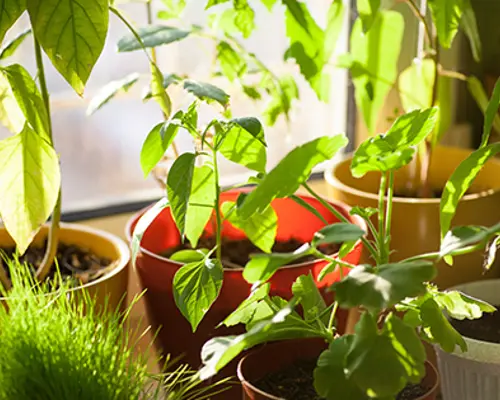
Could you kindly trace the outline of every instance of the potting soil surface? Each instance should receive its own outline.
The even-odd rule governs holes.
[[[234,240],[223,238],[222,243],[222,259],[225,268],[240,268],[245,266],[249,260],[251,254],[263,252],[248,239]],[[273,253],[290,253],[295,251],[303,245],[304,243],[294,238],[284,241],[276,241],[272,249]],[[200,239],[197,249],[212,249],[216,244],[216,239],[212,236],[205,236]],[[188,241],[175,247],[169,249],[161,253],[161,255],[168,258],[178,251],[182,250],[193,249]],[[341,247],[337,244],[332,244],[318,247],[325,254],[332,255],[338,252]],[[313,256],[308,256],[293,262],[298,263],[314,260]]]
[[[474,320],[465,319],[461,320],[451,319],[451,323],[456,330],[464,336],[474,339],[494,343],[500,343],[500,311],[496,311],[492,313],[484,313],[481,318]],[[500,308],[500,306],[496,306],[496,308]]]
[[[91,252],[90,250],[72,245],[69,245],[59,242],[56,259],[47,278],[48,282],[52,280],[57,276],[57,269],[59,269],[63,280],[72,280],[75,285],[84,284],[93,281],[97,279],[114,267],[109,259],[99,257]],[[28,263],[33,273],[34,274],[43,261],[46,243],[43,247],[29,247],[28,251],[18,258],[21,263]],[[15,248],[3,248],[1,250],[8,259],[12,259],[16,251]],[[5,268],[5,262],[0,259],[4,266]]]
[[[269,374],[257,381],[252,383],[255,387],[265,392],[281,399],[292,400],[323,400],[323,398],[319,397],[314,388],[314,380],[313,375],[316,364],[316,359],[298,360],[293,364],[281,370]],[[421,384],[410,384],[405,387],[405,389],[396,396],[396,400],[414,400],[426,394],[429,389]]]

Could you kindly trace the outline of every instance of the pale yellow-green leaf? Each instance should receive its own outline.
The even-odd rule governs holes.
[[[25,10],[26,6],[26,0],[0,0],[0,44],[4,38],[6,33],[17,20]]]
[[[405,112],[410,112],[416,109],[423,109],[431,107],[433,86],[435,73],[433,60],[428,59],[422,60],[415,59],[412,64],[401,73],[399,79],[399,89],[402,105]]]
[[[22,111],[19,107],[13,94],[9,83],[3,74],[0,74],[0,121],[11,133],[19,133],[23,128],[26,120]]]
[[[38,40],[55,67],[78,94],[82,95],[89,76],[103,49],[108,30],[109,14],[109,5],[108,0],[27,0],[27,6],[35,36]]]
[[[39,228],[49,217],[56,203],[61,180],[58,156],[51,145],[26,125],[22,132],[0,142],[0,159],[4,161],[0,173],[0,214],[7,230],[14,240],[21,254],[25,252]]]

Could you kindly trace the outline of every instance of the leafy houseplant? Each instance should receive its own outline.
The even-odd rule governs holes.
[[[349,271],[342,279],[331,286],[336,301],[329,305],[324,302],[311,275],[300,276],[292,286],[293,298],[289,300],[269,295],[269,266],[276,268],[283,264],[283,258],[275,254],[255,255],[251,262],[254,266],[251,280],[254,284],[252,294],[223,322],[227,324],[245,323],[246,332],[240,335],[212,338],[204,347],[202,377],[210,377],[243,351],[266,342],[292,339],[317,338],[324,340],[328,348],[321,353],[310,372],[311,384],[323,399],[360,399],[377,398],[392,399],[409,384],[418,384],[425,375],[425,351],[421,340],[435,344],[451,353],[457,346],[464,350],[466,346],[464,340],[443,315],[443,311],[456,318],[478,318],[485,312],[495,311],[494,307],[455,291],[442,292],[428,282],[436,276],[435,262],[443,258],[450,258],[484,247],[490,238],[498,237],[500,223],[490,228],[476,227],[457,227],[448,232],[444,237],[439,251],[417,255],[397,263],[390,262],[390,232],[395,171],[411,162],[415,149],[435,128],[437,116],[437,109],[416,110],[397,119],[387,133],[364,142],[355,153],[351,167],[353,174],[363,175],[370,171],[380,172],[379,204],[378,209],[355,207],[351,212],[364,218],[373,237],[370,246],[373,264],[355,266],[332,258],[319,278],[335,269]],[[348,224],[341,223],[332,225],[317,233],[305,251],[315,254],[318,246],[324,239],[350,240]],[[360,318],[353,333],[340,336],[334,324],[338,309],[360,309]],[[251,210],[251,202],[244,201],[241,210]],[[269,360],[263,360],[260,367],[264,374],[266,363],[274,364]],[[454,205],[458,203],[460,193],[455,192]],[[373,224],[370,218],[375,214],[378,224]],[[240,364],[240,371],[245,371],[244,360]],[[286,397],[284,393],[271,393],[279,397]],[[469,170],[469,177],[478,171]],[[462,184],[469,184],[468,179],[463,179]],[[450,181],[449,188],[458,183]],[[255,388],[256,382],[250,382]]]
[[[104,313],[96,309],[94,301],[84,294],[83,301],[76,305],[71,301],[72,291],[65,282],[55,289],[50,285],[40,285],[32,277],[28,266],[12,260],[9,264],[15,286],[6,301],[7,307],[0,307],[0,322],[2,326],[0,341],[4,354],[0,362],[0,399],[100,399],[104,400],[121,399],[157,399],[180,400],[193,398],[204,399],[217,391],[219,384],[208,387],[200,387],[198,376],[183,365],[159,376],[153,376],[146,371],[148,363],[144,355],[134,354],[135,339],[129,336],[136,333],[124,329],[130,329],[121,312]]]
[[[107,0],[91,0],[86,2],[85,7],[67,1],[63,7],[58,2],[35,0],[2,0],[0,4],[0,42],[3,43],[7,32],[23,13],[28,12],[32,29],[37,72],[36,81],[21,64],[13,64],[0,68],[0,120],[11,130],[12,136],[0,142],[0,155],[4,162],[0,175],[0,214],[4,225],[20,254],[24,254],[34,239],[38,245],[48,236],[45,252],[38,264],[33,266],[38,280],[43,281],[53,273],[52,265],[58,252],[59,237],[63,234],[63,241],[73,240],[66,229],[60,230],[61,204],[61,176],[58,156],[55,149],[50,110],[50,104],[42,53],[43,49],[55,68],[79,95],[83,94],[85,84],[103,48],[108,29],[109,7]],[[123,272],[128,262],[127,248],[108,240],[105,246],[112,249],[96,256],[114,255],[110,265],[120,270],[120,288],[117,297],[122,298],[126,285],[126,276]],[[27,36],[27,32],[4,45],[2,56],[10,56]],[[3,286],[8,288],[11,284],[7,272],[2,265],[0,275]],[[8,235],[3,235],[1,244],[4,249],[13,245]],[[52,221],[49,228],[40,229],[50,216]],[[94,238],[97,244],[102,239]],[[90,244],[89,247],[104,247]],[[93,271],[84,271],[92,275]]]

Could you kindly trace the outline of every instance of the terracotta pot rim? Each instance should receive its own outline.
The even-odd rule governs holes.
[[[378,200],[378,195],[374,193],[368,192],[354,188],[344,183],[335,176],[334,172],[340,164],[352,159],[352,153],[349,153],[342,156],[340,160],[328,168],[325,169],[324,176],[325,181],[330,185],[343,191],[349,193],[351,193],[358,197],[371,199],[372,200]],[[395,196],[392,201],[395,203],[418,204],[439,204],[441,199],[439,198],[413,198],[399,197]],[[473,193],[464,195],[461,201],[465,202],[468,201],[473,201],[481,198],[488,197],[500,192],[500,188],[496,189],[491,189],[482,191],[477,193]],[[488,163],[494,163],[498,165],[500,171],[500,162],[493,159],[488,161]],[[445,148],[465,150],[460,148],[441,146]]]
[[[365,220],[357,215],[350,215],[351,207],[338,201],[325,199],[328,203],[345,210],[349,215],[351,219],[351,222],[361,227],[365,232],[369,232]],[[141,245],[140,247],[140,251],[148,256],[163,262],[167,262],[180,267],[185,264],[184,263],[172,260],[155,253],[145,248]],[[142,215],[145,211],[151,207],[151,205],[144,208],[130,218],[127,223],[125,229],[125,234],[128,242],[131,243],[132,238],[131,234],[132,226],[136,221],[138,215]],[[307,261],[303,262],[280,267],[280,269],[301,268],[310,265],[312,265],[323,260],[315,260],[313,261]],[[236,272],[240,273],[244,270],[244,266],[239,268],[224,268],[224,272]],[[300,194],[301,198],[315,199],[312,196]],[[355,246],[358,246],[362,240],[358,240]],[[328,256],[338,256],[338,252]]]
[[[237,376],[242,385],[244,384],[260,395],[268,397],[272,400],[283,400],[283,399],[269,394],[256,387],[250,382],[246,380],[243,374],[242,369],[243,364],[246,358],[252,355],[255,350],[251,350],[253,351],[246,355],[239,361],[237,368]],[[427,390],[426,394],[414,400],[424,400],[430,395],[437,392],[440,382],[440,376],[436,367],[430,362],[426,360],[425,365],[431,370],[433,374],[436,378],[434,383],[432,387]],[[302,340],[307,340],[306,338]]]
[[[96,286],[113,277],[126,268],[130,260],[130,250],[126,243],[117,236],[103,230],[79,224],[67,223],[60,223],[60,240],[64,242],[65,235],[65,231],[80,231],[97,236],[106,241],[112,244],[119,254],[119,258],[115,259],[116,264],[115,268],[99,278],[93,281],[77,287],[70,289],[70,291],[75,291],[92,287],[92,286]],[[0,297],[0,302],[6,298],[4,297]],[[5,230],[5,226],[0,226],[0,228]],[[48,227],[48,224],[43,225]]]

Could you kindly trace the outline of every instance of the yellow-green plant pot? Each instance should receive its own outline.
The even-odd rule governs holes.
[[[393,204],[393,215],[391,232],[393,253],[390,260],[397,261],[421,253],[439,250],[440,239],[439,198],[426,199],[395,197]],[[487,163],[473,184],[469,194],[465,195],[460,203],[452,226],[471,225],[490,226],[500,221],[500,161],[495,159]],[[377,207],[377,195],[380,173],[369,173],[360,179],[354,178],[350,172],[351,157],[347,157],[325,173],[329,197],[352,206]],[[434,282],[441,288],[446,288],[468,282],[499,277],[498,263],[485,275],[482,269],[482,252],[455,258],[452,268],[443,262],[438,265],[438,276]],[[448,147],[439,147],[435,150],[430,169],[430,182],[433,189],[440,190],[458,165],[470,154],[472,150]],[[408,183],[410,174],[409,167],[396,171],[395,178],[396,191],[401,191]]]

